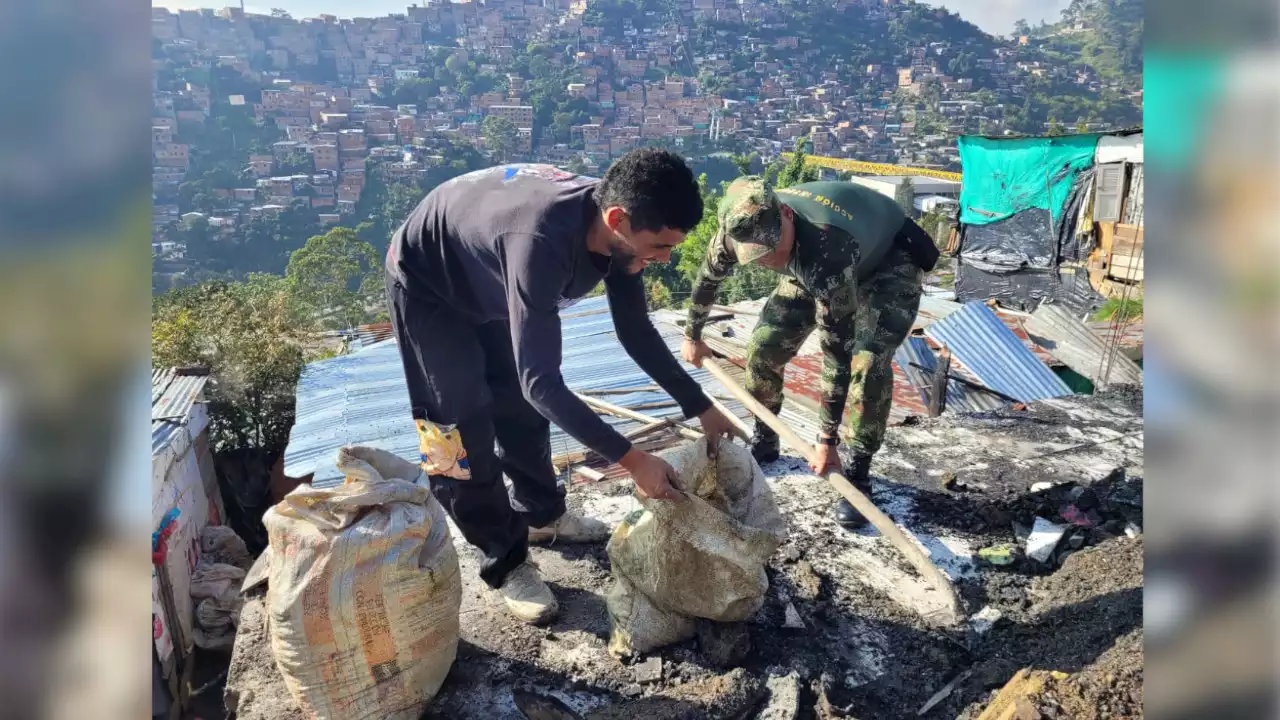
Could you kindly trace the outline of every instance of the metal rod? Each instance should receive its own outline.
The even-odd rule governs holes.
[[[987,387],[952,373],[948,373],[947,378],[965,385],[979,391],[984,392],[1013,403],[1023,403],[1018,399]],[[931,375],[935,374],[936,370],[911,361],[910,365]]]
[[[943,596],[946,602],[948,617],[938,618],[947,624],[954,624],[960,620],[960,604],[953,586],[917,545],[896,526],[893,521],[847,480],[841,472],[833,471],[826,474],[825,479],[898,549],[923,577],[927,579]],[[817,458],[816,449],[802,439],[784,422],[736,383],[715,360],[708,358],[703,360],[703,366],[764,423],[773,429],[786,443],[799,450],[813,463]]]

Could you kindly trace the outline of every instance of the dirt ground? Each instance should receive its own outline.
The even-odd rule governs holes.
[[[745,625],[750,651],[702,648],[696,638],[624,664],[606,653],[610,627],[603,597],[612,583],[604,545],[538,547],[532,553],[562,606],[559,618],[547,628],[527,627],[509,618],[499,597],[477,580],[475,553],[454,533],[463,569],[462,643],[450,676],[425,718],[522,718],[517,700],[535,720],[578,718],[909,718],[948,682],[962,678],[925,717],[975,719],[1001,685],[1022,666],[1066,672],[1069,679],[1053,684],[1040,701],[1042,717],[1140,718],[1142,694],[1142,422],[1140,393],[1114,392],[1068,398],[972,416],[948,416],[891,429],[875,465],[874,501],[918,540],[956,584],[970,618],[959,628],[930,628],[913,608],[937,607],[941,600],[874,529],[848,533],[830,519],[835,493],[791,455],[764,468],[791,535],[770,562],[767,602]],[[279,685],[261,627],[248,616],[240,625],[243,643],[261,647],[239,651],[230,675],[242,718],[291,717],[296,708],[273,688],[255,687],[246,713],[244,684]],[[625,480],[572,486],[569,505],[613,524],[637,506]],[[1044,563],[1020,555],[1035,517],[1067,526],[1063,511],[1077,520]],[[1004,543],[1019,549],[1011,565],[996,567],[979,560],[977,550]],[[783,628],[788,606],[794,608],[805,629]],[[653,676],[653,657],[660,659],[660,676]]]

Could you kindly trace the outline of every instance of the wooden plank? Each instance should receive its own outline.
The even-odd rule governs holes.
[[[597,482],[602,480],[606,477],[604,474],[594,469],[583,466],[577,466],[573,468],[573,473]]]
[[[648,424],[657,424],[662,423],[663,419],[643,414],[635,411],[600,399],[579,394],[578,397],[595,409],[615,416],[639,421]],[[685,426],[679,422],[673,420],[673,424],[679,434],[688,439],[700,439],[702,434]]]
[[[947,380],[951,365],[951,354],[945,343],[938,354],[937,361],[937,367],[934,374],[929,392],[929,398],[928,409],[930,417],[937,417],[945,411],[946,402]]]

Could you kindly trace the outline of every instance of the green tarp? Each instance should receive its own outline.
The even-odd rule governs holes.
[[[1099,134],[1033,138],[997,139],[974,136],[961,136],[958,141],[963,178],[960,200],[960,222],[972,225],[983,225],[1004,220],[1021,211],[1034,208],[1050,210],[1056,228],[1077,173],[1092,167]]]

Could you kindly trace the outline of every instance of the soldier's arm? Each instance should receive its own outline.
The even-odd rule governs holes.
[[[692,294],[685,330],[686,337],[692,340],[700,340],[702,331],[716,297],[719,286],[731,273],[737,261],[724,234],[718,232],[709,245],[707,254],[699,270]]]
[[[821,389],[820,431],[824,437],[838,437],[838,430],[843,416],[852,375],[851,365],[855,354],[857,295],[856,278],[853,268],[849,267],[831,280],[831,286],[817,298],[820,347],[823,353],[823,363]]]

